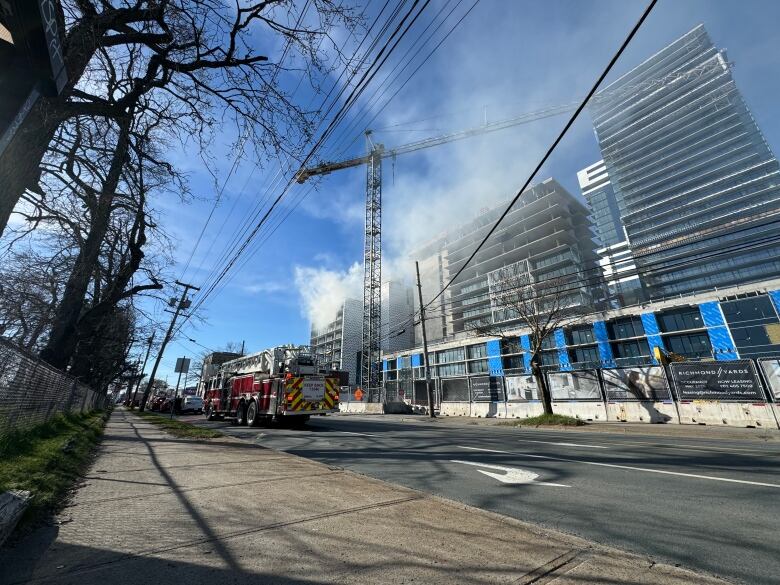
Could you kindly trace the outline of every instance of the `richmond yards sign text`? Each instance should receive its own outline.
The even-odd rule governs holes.
[[[765,398],[753,363],[747,359],[729,362],[685,363],[675,363],[670,365],[673,381],[680,400],[709,400],[763,402]]]

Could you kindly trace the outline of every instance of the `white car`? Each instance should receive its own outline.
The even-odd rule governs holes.
[[[204,405],[202,398],[197,396],[186,396],[181,403],[181,407],[180,412],[182,413],[193,412],[198,414],[202,414]]]

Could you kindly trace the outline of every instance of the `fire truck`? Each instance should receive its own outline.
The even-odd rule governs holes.
[[[313,415],[324,415],[338,410],[338,391],[345,372],[319,370],[316,359],[310,352],[308,346],[296,346],[288,345],[273,348],[227,361],[214,368],[202,382],[204,406],[204,414],[208,420],[230,419],[237,425],[259,426],[275,421],[283,424],[302,425]]]

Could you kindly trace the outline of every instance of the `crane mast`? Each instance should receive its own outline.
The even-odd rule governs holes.
[[[361,383],[368,388],[368,402],[373,401],[376,390],[379,385],[378,364],[380,356],[381,316],[381,236],[382,214],[382,162],[383,146],[370,144],[370,151],[367,162],[366,205],[364,252],[364,286],[362,340]],[[370,142],[370,134],[366,139]]]

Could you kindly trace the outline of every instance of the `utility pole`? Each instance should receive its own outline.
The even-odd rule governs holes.
[[[130,403],[130,408],[132,409],[139,389],[142,381],[143,375],[150,353],[151,349],[156,333],[157,332],[152,332],[152,334],[147,341],[147,349],[145,357],[140,372],[137,384]]]
[[[171,299],[170,306],[176,305],[173,317],[163,340],[158,354],[153,367],[140,405],[139,410],[143,412],[154,381],[155,376],[166,347],[172,336],[176,321],[182,309],[189,308],[190,302],[187,298],[187,294],[190,289],[197,291],[201,289],[192,285],[176,281],[176,285],[183,286],[183,291],[180,299],[177,304],[175,299]]]
[[[240,356],[244,356],[245,342],[245,340],[242,340],[241,350],[240,354],[242,355]]]
[[[423,301],[421,282],[419,268],[419,263],[415,261],[417,281],[418,295],[420,307],[420,318],[422,329],[423,343],[424,361],[428,407],[429,414],[430,418],[435,418],[433,393],[431,385],[430,374],[430,364],[428,351],[426,327],[425,308]]]

